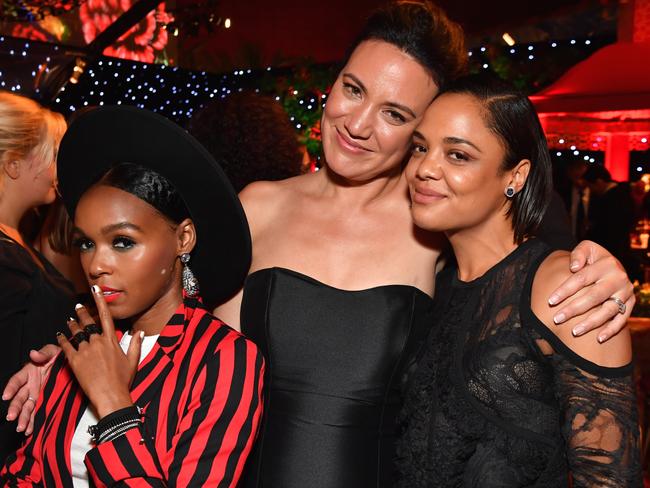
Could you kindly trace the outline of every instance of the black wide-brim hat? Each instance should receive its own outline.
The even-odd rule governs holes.
[[[150,169],[169,179],[184,201],[197,230],[197,243],[191,254],[190,265],[199,282],[201,296],[207,305],[216,305],[230,297],[241,287],[250,267],[251,257],[251,243],[250,232],[244,212],[236,193],[222,169],[210,154],[187,132],[166,118],[148,111],[126,106],[91,108],[74,119],[61,141],[57,162],[59,189],[68,212],[72,218],[78,203],[84,192],[95,183],[112,167],[121,163],[134,163]]]

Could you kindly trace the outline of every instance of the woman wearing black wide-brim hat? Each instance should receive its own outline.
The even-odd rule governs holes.
[[[253,441],[260,416],[263,359],[256,346],[212,316],[206,306],[224,299],[240,287],[250,264],[250,234],[238,198],[218,165],[190,135],[163,117],[125,106],[89,110],[72,123],[62,142],[58,160],[59,182],[63,200],[75,224],[75,241],[80,250],[82,264],[98,310],[99,320],[94,322],[85,307],[78,305],[67,325],[70,334],[56,334],[62,350],[41,393],[36,408],[34,431],[17,453],[9,457],[0,477],[4,485],[25,481],[42,485],[106,486],[140,479],[156,486],[235,486]]]

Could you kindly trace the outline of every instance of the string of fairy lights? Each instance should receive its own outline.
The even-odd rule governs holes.
[[[296,129],[315,155],[319,150],[318,122],[327,98],[327,89],[336,76],[336,65],[289,68],[266,67],[261,69],[240,68],[221,74],[187,70],[163,64],[149,64],[107,57],[102,57],[87,65],[74,84],[68,83],[49,104],[52,109],[67,115],[88,106],[122,104],[132,105],[157,112],[184,126],[194,114],[213,99],[226,97],[233,92],[253,91],[270,95],[283,105]],[[613,40],[604,38],[558,40],[529,44],[477,46],[468,51],[471,71],[491,70],[530,92],[540,89],[536,84],[548,77],[553,81],[571,66]],[[0,37],[0,88],[39,99],[39,85],[60,63],[71,60],[71,50],[63,46],[9,37]],[[602,145],[591,146],[568,140],[570,136],[555,134],[549,136],[549,144],[557,157],[580,156],[591,162],[602,162]],[[649,134],[640,134],[634,148],[638,151],[650,149]]]

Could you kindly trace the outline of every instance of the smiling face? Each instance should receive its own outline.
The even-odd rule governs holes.
[[[438,89],[430,74],[410,56],[391,44],[381,41],[364,41],[354,51],[335,82],[327,101],[321,123],[323,147],[328,168],[340,176],[352,182],[364,182],[386,173],[399,171],[410,146],[412,133]]]
[[[485,124],[482,107],[474,97],[466,94],[442,94],[429,108],[414,135],[412,154],[406,172],[412,203],[412,216],[417,226],[429,230],[450,232],[484,226],[491,228],[495,221],[505,221],[509,219],[506,214],[509,206],[504,191],[510,184],[519,192],[526,180],[529,162],[523,161],[511,170],[503,171],[502,167],[505,156],[505,149],[501,141]]]
[[[85,192],[78,204],[75,214],[75,243],[79,246],[82,266],[90,285],[100,286],[114,318],[124,319],[149,313],[161,303],[177,305],[181,301],[182,293],[180,274],[181,266],[178,257],[185,249],[181,230],[189,220],[176,226],[158,212],[155,208],[132,194],[110,186],[96,185]]]

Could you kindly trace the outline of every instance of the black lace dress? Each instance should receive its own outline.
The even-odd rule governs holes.
[[[535,317],[530,307],[532,282],[538,266],[550,251],[542,242],[529,240],[479,278],[470,282],[459,282],[456,269],[447,269],[440,274],[437,287],[436,320],[411,383],[400,417],[402,431],[397,450],[398,486],[406,488],[431,487],[567,487],[570,476],[574,487],[641,487],[637,413],[631,364],[617,368],[600,367],[575,354]]]

